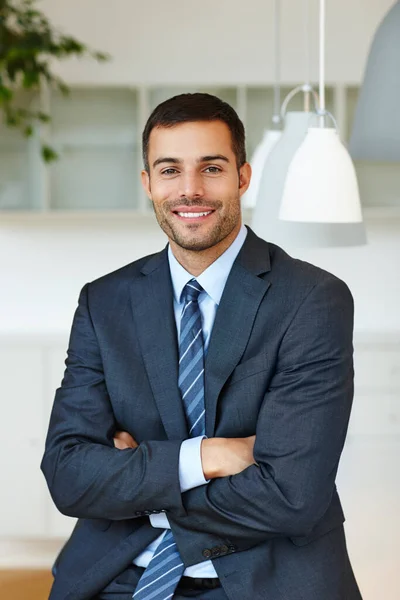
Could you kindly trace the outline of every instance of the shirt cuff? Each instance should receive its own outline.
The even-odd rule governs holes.
[[[149,515],[150,522],[152,526],[152,527],[157,528],[166,529],[170,529],[170,525],[167,517],[165,513],[161,512],[162,513],[157,513]]]
[[[201,442],[208,436],[198,436],[183,441],[180,448],[179,463],[179,477],[181,492],[206,484],[209,480],[205,479],[202,466],[201,455]]]

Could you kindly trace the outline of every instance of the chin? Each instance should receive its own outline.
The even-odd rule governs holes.
[[[219,232],[214,230],[213,231],[203,232],[198,230],[194,232],[188,231],[178,231],[175,229],[172,233],[172,238],[176,244],[182,248],[187,250],[200,251],[205,250],[219,243],[220,239]]]
[[[178,235],[174,235],[173,239],[177,245],[186,250],[197,251],[201,251],[206,250],[215,245],[219,241],[210,240],[208,236],[203,236],[196,239],[192,237],[191,238]]]
[[[215,245],[216,244],[210,244],[200,241],[196,243],[186,243],[180,244],[182,243],[177,242],[180,247],[186,250],[191,251],[199,252],[207,250]]]

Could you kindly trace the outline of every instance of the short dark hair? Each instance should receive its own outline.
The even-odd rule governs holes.
[[[229,128],[232,139],[232,148],[235,155],[238,169],[246,162],[245,133],[243,124],[236,112],[228,103],[211,94],[197,92],[177,95],[159,104],[153,111],[148,119],[142,134],[142,151],[145,171],[149,172],[148,152],[149,140],[151,132],[155,127],[172,127],[180,123],[200,121],[211,121],[218,120],[224,122]]]

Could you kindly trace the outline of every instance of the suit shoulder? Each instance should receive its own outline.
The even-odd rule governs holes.
[[[316,286],[321,286],[339,290],[348,295],[352,298],[350,290],[344,281],[332,273],[322,268],[303,260],[291,256],[284,250],[280,247],[272,243],[268,243],[270,251],[272,269],[274,274],[274,279],[278,279],[287,284],[293,289],[301,290],[306,293],[311,291]]]

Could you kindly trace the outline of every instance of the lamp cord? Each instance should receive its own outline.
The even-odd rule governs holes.
[[[319,101],[320,127],[324,127],[324,115],[326,114],[325,95],[325,0],[320,0],[319,31],[320,36],[319,43]]]
[[[281,77],[280,70],[281,62],[280,49],[280,33],[281,23],[280,4],[280,0],[274,0],[274,40],[275,64],[274,100],[274,107],[272,121],[275,126],[279,126],[281,120],[280,107],[281,101],[280,78]]]
[[[309,4],[310,0],[304,0],[304,35],[305,57],[305,80],[306,84],[311,85],[310,80],[310,70],[311,72],[310,64],[311,60],[310,39],[310,8]],[[304,98],[304,108],[305,112],[310,112],[310,92],[306,92]]]
[[[309,98],[311,94],[314,100],[315,114],[310,114],[310,121],[316,115],[318,118],[320,128],[324,128],[326,117],[331,119],[337,132],[339,133],[338,125],[334,116],[326,109],[325,98],[325,22],[326,18],[325,14],[325,0],[320,0],[319,31],[319,94],[317,94],[308,80],[305,84],[297,86],[287,94],[282,104],[280,115],[282,122],[285,118],[288,104],[297,93],[302,92]],[[309,0],[305,0],[305,29],[308,30],[309,26]],[[309,77],[310,69],[310,59],[309,44],[306,42],[306,52],[307,74]],[[309,112],[309,101],[308,108],[305,112]],[[307,41],[309,37],[306,32]]]

